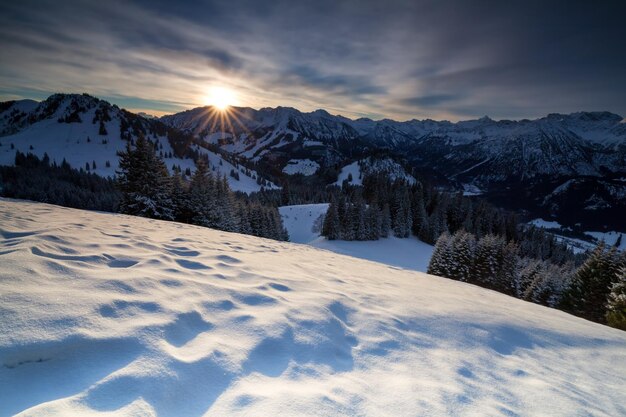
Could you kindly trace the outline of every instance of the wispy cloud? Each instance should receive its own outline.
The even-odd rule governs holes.
[[[534,117],[548,112],[605,109],[626,114],[626,57],[621,51],[626,30],[620,19],[624,8],[621,2],[570,2],[566,4],[541,2],[363,1],[332,1],[302,2],[282,0],[271,2],[244,0],[188,2],[155,1],[25,1],[0,4],[0,98],[23,96],[40,98],[54,91],[90,92],[131,108],[159,112],[171,112],[202,104],[202,98],[211,86],[224,85],[237,91],[242,104],[254,107],[284,105],[309,110],[320,108],[350,116],[391,117],[402,119],[428,117],[454,119],[487,115],[505,118]]]

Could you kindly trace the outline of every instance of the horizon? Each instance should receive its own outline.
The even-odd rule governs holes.
[[[131,111],[162,115],[201,106],[215,100],[232,105],[256,108],[284,106],[307,112],[322,109],[351,118],[391,119],[396,120],[425,119],[458,121],[479,118],[486,114],[496,120],[534,119],[550,113],[570,113],[586,109],[605,109],[617,114],[626,114],[626,58],[620,52],[626,29],[620,20],[626,8],[621,2],[568,2],[565,8],[559,2],[491,3],[393,1],[389,3],[344,1],[314,4],[283,2],[262,5],[245,0],[176,3],[135,1],[106,3],[68,1],[61,4],[42,0],[0,5],[0,34],[4,40],[0,55],[0,101],[25,98],[42,99],[53,91],[81,90],[117,103]]]
[[[260,111],[266,109],[275,109],[282,108],[291,109],[303,114],[311,114],[319,111],[323,111],[334,117],[341,117],[356,121],[360,119],[368,119],[377,122],[388,120],[402,123],[414,121],[420,122],[425,121],[433,121],[438,123],[445,122],[456,123],[480,120],[486,118],[495,122],[510,121],[516,122],[527,121],[534,121],[542,119],[554,114],[564,115],[567,116],[579,113],[595,114],[596,113],[609,113],[622,118],[621,123],[626,123],[626,118],[620,114],[609,110],[580,110],[572,112],[555,112],[532,118],[495,118],[488,115],[466,119],[455,120],[424,118],[419,119],[415,117],[406,119],[402,119],[384,118],[374,119],[366,117],[352,117],[341,114],[329,112],[327,109],[319,108],[309,111],[302,110],[296,107],[279,105],[277,106],[258,107],[246,106],[228,105],[226,109],[250,109],[256,111]],[[7,101],[31,100],[39,103],[56,94],[69,95],[87,95],[94,98],[105,101],[120,108],[141,116],[151,118],[160,118],[198,109],[205,108],[217,108],[218,106],[208,104],[189,108],[185,108],[175,113],[169,113],[155,114],[142,109],[132,109],[119,104],[113,99],[106,97],[102,97],[89,93],[54,92],[41,99],[23,98],[19,98],[8,100],[0,100],[0,103]]]

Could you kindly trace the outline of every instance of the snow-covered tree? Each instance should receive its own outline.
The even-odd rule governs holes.
[[[444,277],[449,277],[450,273],[450,263],[449,261],[451,257],[451,236],[446,232],[441,235],[437,241],[427,269],[427,273]]]
[[[191,222],[198,225],[215,228],[218,226],[219,215],[217,211],[215,181],[206,163],[203,159],[198,159],[196,163],[196,170],[191,179],[188,196],[187,206],[191,214]]]
[[[337,205],[334,201],[329,204],[329,206],[325,216],[322,231],[322,235],[326,237],[329,240],[334,240],[341,239],[340,221],[338,211]]]
[[[156,156],[154,146],[143,138],[139,137],[134,148],[128,143],[125,151],[119,153],[120,160],[117,175],[117,181],[123,195],[119,210],[124,213],[166,220],[174,220],[174,214],[173,206],[170,196],[170,179],[164,162]]]
[[[611,326],[622,330],[626,330],[626,264],[621,267],[617,279],[613,284],[608,297],[606,319],[607,324]]]
[[[472,266],[476,244],[474,236],[463,230],[459,230],[451,237],[451,241],[448,264],[449,278],[456,279],[465,282],[471,281]]]
[[[564,308],[576,315],[601,323],[606,322],[607,300],[613,283],[617,282],[620,265],[620,261],[615,247],[608,249],[602,241],[591,254],[582,266],[577,270],[571,287],[564,300]]]

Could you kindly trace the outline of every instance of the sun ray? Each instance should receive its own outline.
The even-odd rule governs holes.
[[[220,87],[212,87],[204,100],[206,104],[204,111],[197,115],[200,120],[195,130],[198,133],[205,132],[211,135],[217,133],[219,134],[218,140],[229,138],[234,142],[239,141],[244,133],[247,137],[252,133],[244,121],[252,118],[241,109],[234,107],[237,99],[234,91]]]

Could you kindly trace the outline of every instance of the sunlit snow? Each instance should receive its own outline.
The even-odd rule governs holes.
[[[40,203],[0,200],[0,414],[26,416],[69,415],[92,416],[438,416],[459,415],[614,416],[625,415],[626,333],[467,284],[348,257],[302,245],[279,242],[169,222],[61,208]]]

